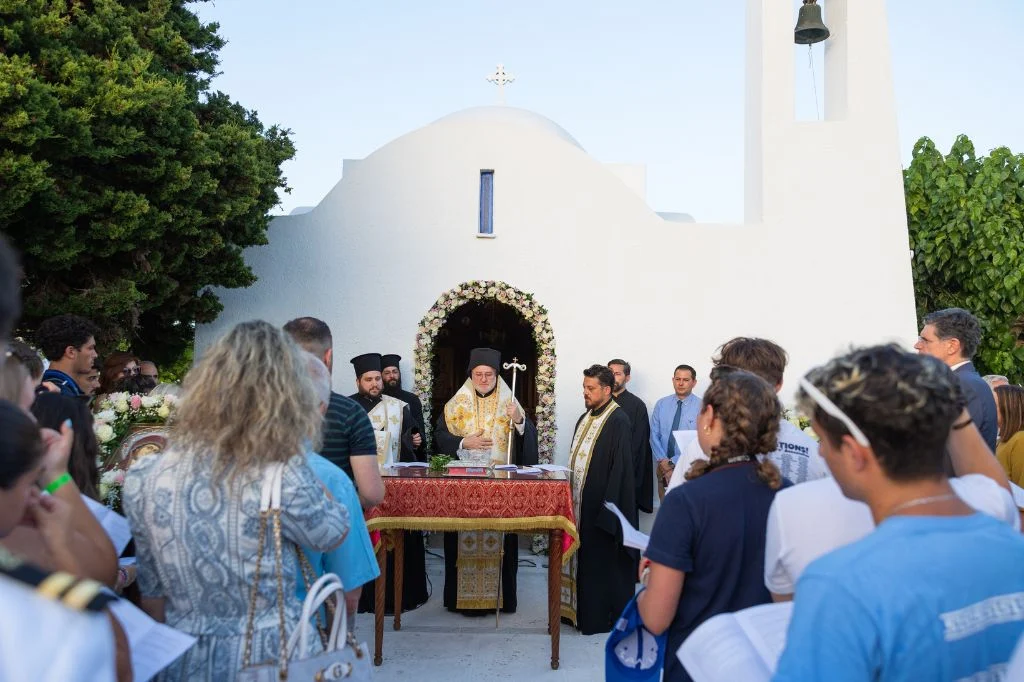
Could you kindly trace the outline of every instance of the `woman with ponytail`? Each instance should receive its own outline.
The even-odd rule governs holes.
[[[638,608],[646,628],[656,635],[668,631],[667,651],[673,654],[696,627],[713,616],[771,602],[763,577],[767,515],[777,490],[786,485],[777,467],[765,455],[776,450],[781,408],[773,387],[760,377],[745,371],[721,372],[705,394],[697,425],[699,443],[709,459],[696,461],[687,474],[689,482],[667,494],[657,516],[647,551],[641,563],[641,579],[648,587],[639,597]],[[668,655],[665,662],[665,682],[687,681],[691,679],[675,655]]]

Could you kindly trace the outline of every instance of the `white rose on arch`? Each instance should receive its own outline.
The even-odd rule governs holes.
[[[114,438],[114,430],[108,423],[94,422],[94,432],[97,439],[102,444],[109,442]]]

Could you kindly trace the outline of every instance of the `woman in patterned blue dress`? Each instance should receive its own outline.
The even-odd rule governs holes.
[[[123,497],[124,510],[131,523],[137,548],[138,582],[147,609],[169,625],[198,638],[195,646],[160,675],[160,680],[233,680],[243,664],[251,585],[258,581],[251,663],[277,661],[280,645],[273,541],[265,541],[259,577],[255,571],[259,536],[259,509],[263,472],[269,464],[284,462],[281,525],[286,631],[289,636],[299,621],[301,605],[296,596],[296,546],[329,552],[343,541],[348,529],[348,510],[329,496],[302,456],[306,440],[318,441],[321,423],[316,407],[318,399],[298,348],[286,333],[262,321],[239,324],[209,349],[185,380],[185,391],[165,452],[139,459],[126,474]]]

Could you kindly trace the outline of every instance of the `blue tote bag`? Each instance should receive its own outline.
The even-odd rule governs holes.
[[[643,625],[637,606],[637,597],[643,592],[642,588],[626,606],[606,642],[605,669],[605,682],[658,682],[661,678],[667,644],[667,634],[656,636],[650,633]]]

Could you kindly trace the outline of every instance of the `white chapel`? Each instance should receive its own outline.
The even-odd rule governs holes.
[[[335,344],[334,388],[345,395],[356,391],[349,357],[370,351],[401,354],[404,388],[422,392],[426,409],[447,399],[464,376],[468,348],[484,345],[500,349],[506,362],[516,355],[528,368],[516,393],[538,420],[544,454],[564,464],[576,419],[582,412],[582,369],[620,356],[634,365],[630,389],[650,404],[671,391],[671,372],[680,362],[696,366],[701,394],[715,349],[734,335],[773,338],[789,352],[788,387],[808,369],[855,343],[910,342],[917,333],[884,0],[828,0],[825,7],[832,36],[825,44],[824,121],[797,122],[794,115],[793,14],[775,0],[748,0],[744,224],[700,224],[681,214],[659,214],[646,203],[644,167],[603,164],[589,155],[567,131],[540,114],[503,105],[458,111],[396,139],[361,160],[345,160],[341,179],[313,210],[272,220],[268,245],[247,250],[244,256],[259,280],[248,289],[216,290],[225,307],[218,320],[197,330],[197,352],[236,323],[258,317],[279,324],[307,314],[330,324]]]

